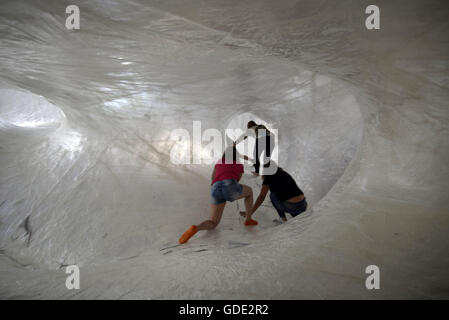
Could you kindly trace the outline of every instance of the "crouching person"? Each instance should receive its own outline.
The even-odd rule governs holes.
[[[285,171],[277,166],[272,160],[269,164],[264,166],[263,171],[271,171],[270,174],[261,174],[259,165],[254,165],[255,169],[255,174],[262,177],[263,182],[261,190],[253,208],[252,215],[256,211],[263,202],[269,190],[270,192],[270,198],[273,205],[280,217],[284,222],[288,220],[285,213],[289,213],[293,217],[294,217],[307,210],[307,203],[303,192],[297,185],[294,179]],[[270,168],[270,170],[266,170],[266,168]]]
[[[215,166],[212,174],[210,215],[210,219],[202,222],[198,225],[193,225],[186,230],[179,240],[180,244],[186,243],[197,231],[214,229],[219,224],[227,201],[233,202],[238,199],[244,198],[246,212],[250,212],[246,217],[245,226],[257,225],[257,221],[251,219],[253,202],[253,194],[252,189],[248,186],[238,183],[240,180],[244,171],[244,166],[236,161],[236,154],[237,152],[235,147],[228,147],[221,159]]]

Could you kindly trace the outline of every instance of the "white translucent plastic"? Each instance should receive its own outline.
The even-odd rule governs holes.
[[[195,299],[401,298],[447,298],[449,273],[448,199],[449,179],[448,156],[448,72],[447,6],[434,0],[429,15],[421,14],[424,1],[410,1],[406,8],[395,2],[381,2],[381,31],[369,31],[364,28],[364,6],[352,1],[243,1],[229,6],[226,1],[77,1],[81,14],[81,30],[68,31],[65,27],[65,3],[54,0],[37,2],[13,0],[0,3],[0,298]],[[279,226],[274,220],[278,217],[268,198],[254,216],[260,225],[246,228],[238,212],[244,207],[241,201],[227,204],[220,226],[213,231],[197,233],[187,244],[177,247],[177,240],[187,227],[208,218],[211,164],[174,165],[169,156],[175,142],[169,136],[174,129],[192,130],[193,121],[201,121],[202,132],[211,127],[220,130],[242,128],[252,119],[278,130],[279,165],[292,174],[310,202],[307,212]],[[365,289],[365,267],[374,264],[381,270],[381,291]],[[74,264],[80,266],[81,290],[67,290],[65,266]],[[251,186],[257,197],[261,183],[248,166],[241,182]],[[187,145],[180,152],[187,156],[191,151]]]

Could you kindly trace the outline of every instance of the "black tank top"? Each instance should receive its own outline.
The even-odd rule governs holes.
[[[263,184],[268,185],[271,192],[276,193],[281,200],[287,200],[296,196],[304,194],[300,188],[297,185],[293,178],[286,172],[280,168],[278,168],[277,172],[273,175],[264,176]]]

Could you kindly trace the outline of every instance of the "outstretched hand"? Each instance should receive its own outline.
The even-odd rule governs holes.
[[[258,224],[259,223],[255,220],[251,218],[246,220],[245,219],[245,223],[244,221],[245,226],[253,226]],[[241,211],[239,212],[242,217],[246,218],[246,211]]]

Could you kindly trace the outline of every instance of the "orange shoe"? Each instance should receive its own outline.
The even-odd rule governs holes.
[[[198,230],[197,231],[197,226],[193,225],[192,226],[188,228],[180,238],[179,241],[180,244],[183,244],[187,242]]]
[[[256,225],[259,223],[255,220],[251,219],[249,220],[245,220],[245,226],[251,226]]]

